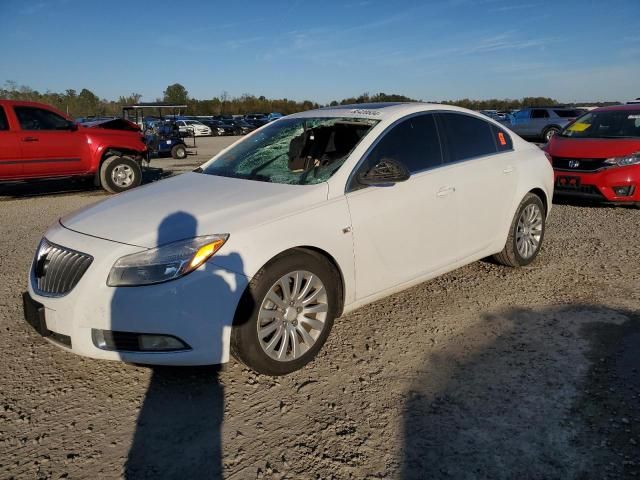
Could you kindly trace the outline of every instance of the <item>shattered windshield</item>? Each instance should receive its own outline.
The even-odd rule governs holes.
[[[350,153],[377,122],[376,120],[353,118],[328,118],[299,118],[283,119],[268,125],[258,132],[240,142],[227,151],[204,165],[198,170],[205,174],[285,184],[316,184],[326,181],[340,168]]]

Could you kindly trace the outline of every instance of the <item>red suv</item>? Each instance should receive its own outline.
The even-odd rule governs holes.
[[[130,189],[140,184],[142,176],[141,163],[146,154],[147,148],[139,129],[132,124],[126,129],[80,127],[62,113],[49,106],[40,103],[0,100],[0,182],[57,177],[90,176],[94,178],[95,183],[110,192],[115,193]]]
[[[595,200],[616,203],[634,203],[640,207],[640,106],[631,104],[599,108],[586,113],[550,140],[545,149],[551,157],[555,174],[555,193],[559,195],[572,195]]]

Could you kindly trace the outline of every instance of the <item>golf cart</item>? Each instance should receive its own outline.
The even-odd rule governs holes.
[[[154,102],[150,103],[141,103],[122,107],[123,118],[137,124],[143,132],[148,149],[149,158],[152,156],[157,157],[170,155],[176,159],[184,159],[190,153],[188,149],[196,148],[195,137],[186,133],[180,132],[175,122],[176,117],[188,106]],[[192,145],[188,145],[185,138],[192,137]],[[149,110],[155,111],[156,115],[148,115]]]

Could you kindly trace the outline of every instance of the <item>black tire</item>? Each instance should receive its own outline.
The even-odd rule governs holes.
[[[560,132],[560,129],[554,126],[546,128],[543,132],[543,140],[546,142],[550,141],[552,137]]]
[[[100,183],[101,187],[110,193],[119,193],[136,187],[140,185],[142,180],[142,173],[140,164],[132,158],[125,156],[114,155],[107,158],[102,164],[100,170]],[[115,182],[113,178],[113,171],[120,166],[128,166],[132,173],[132,177],[131,182],[124,186]]]
[[[546,228],[546,212],[542,200],[536,194],[528,193],[521,202],[517,210],[511,223],[508,237],[504,249],[499,253],[493,256],[494,260],[503,265],[511,267],[520,267],[525,266],[533,262],[539,253],[542,247]],[[530,257],[524,258],[520,253],[517,247],[516,234],[518,226],[518,222],[524,211],[528,206],[533,204],[537,206],[542,215],[541,234],[537,248]]]
[[[341,314],[342,306],[342,282],[339,274],[331,263],[324,256],[312,251],[296,249],[284,253],[267,263],[253,278],[244,294],[236,312],[231,337],[231,352],[234,357],[257,373],[276,376],[288,374],[301,368],[311,361],[323,346],[330,332],[335,318]],[[265,297],[273,285],[286,274],[299,270],[305,270],[319,277],[326,289],[328,309],[324,327],[313,346],[306,352],[296,359],[288,361],[281,361],[270,358],[260,344],[257,328],[258,315]]]
[[[172,158],[177,159],[185,159],[187,156],[187,150],[185,146],[181,144],[180,144],[173,146],[171,150],[171,154]]]

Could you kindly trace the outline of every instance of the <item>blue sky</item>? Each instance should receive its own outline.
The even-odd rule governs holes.
[[[211,1],[29,0],[0,0],[0,84],[8,79],[40,90],[89,89],[101,97],[114,98],[134,92],[143,93],[143,100],[152,101],[171,83],[183,83],[193,98],[210,98],[226,91],[232,96],[248,93],[270,97],[314,100],[322,103],[367,92],[398,93],[425,100],[549,96],[562,101],[623,100],[640,96],[640,0],[454,0],[408,1],[372,0]]]

